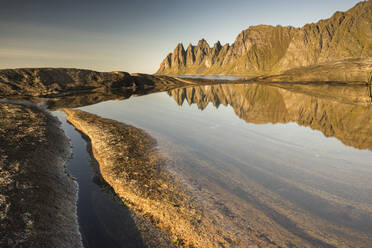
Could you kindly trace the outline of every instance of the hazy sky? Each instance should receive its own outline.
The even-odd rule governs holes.
[[[100,0],[73,0],[0,0],[0,68],[33,67],[72,67],[93,69],[101,71],[110,71],[119,70],[134,72],[154,73],[165,56],[174,49],[178,42],[182,42],[186,47],[190,42],[194,44],[202,38],[206,39],[211,46],[219,39],[222,43],[232,43],[240,32],[252,25],[262,24],[302,26],[307,23],[330,17],[337,10],[344,11],[354,6],[359,1],[355,0],[232,0],[147,0],[118,1]]]

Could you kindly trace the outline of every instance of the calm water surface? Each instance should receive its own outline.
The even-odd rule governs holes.
[[[144,129],[157,139],[160,150],[170,159],[169,170],[176,174],[211,210],[222,215],[225,227],[230,229],[243,239],[251,229],[261,233],[263,238],[288,247],[368,247],[372,242],[372,108],[364,94],[364,89],[336,88],[328,91],[327,96],[318,97],[311,88],[284,89],[279,87],[258,85],[215,85],[186,88],[136,97],[118,101],[106,101],[79,109]],[[75,140],[72,136],[75,156],[86,153],[86,144]],[[81,179],[81,171],[77,169],[73,173],[78,179],[91,181],[92,175]],[[83,155],[77,163],[89,163],[89,156]],[[64,130],[71,134],[71,127],[64,123]],[[89,196],[83,203],[94,199]]]
[[[197,78],[208,79],[225,80],[236,80],[242,77],[238,76],[224,75],[192,75],[181,75],[176,77],[183,78]]]
[[[105,184],[99,173],[98,164],[91,155],[89,141],[71,125],[67,123],[64,112],[57,111],[52,114],[58,117],[61,122],[66,135],[69,137],[72,148],[73,154],[72,158],[68,162],[68,172],[75,177],[79,185],[78,202],[78,215],[80,227],[80,231],[82,235],[84,247],[88,248],[97,247],[144,247],[143,240],[134,220],[132,218],[127,207],[118,199],[114,195],[110,188]]]

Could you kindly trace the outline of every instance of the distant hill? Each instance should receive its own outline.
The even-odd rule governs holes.
[[[117,91],[131,89],[148,89],[167,90],[171,88],[178,87],[185,85],[185,80],[179,80],[175,78],[166,76],[156,76],[152,75],[122,72],[121,71],[111,72],[99,72],[90,70],[70,68],[21,68],[19,69],[6,69],[0,70],[0,97],[23,96],[32,96],[36,97],[45,96],[51,97],[53,96],[68,95],[80,93],[90,93],[99,91],[104,93],[110,91]]]
[[[336,12],[331,18],[314,23],[307,24],[301,28],[296,28],[289,26],[275,26],[264,25],[252,26],[240,33],[232,45],[226,44],[222,46],[219,41],[212,47],[202,38],[195,47],[190,44],[185,51],[181,43],[165,58],[156,74],[262,74],[277,73],[299,67],[309,66],[355,58],[363,59],[372,57],[372,0],[368,0],[359,3],[346,12]]]

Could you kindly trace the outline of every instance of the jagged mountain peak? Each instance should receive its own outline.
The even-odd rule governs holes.
[[[221,41],[217,41],[214,45],[213,48],[216,49],[220,50],[222,47],[221,43],[219,42]]]
[[[178,60],[186,62],[180,67],[178,63],[174,65],[168,63],[168,57],[163,61],[157,73],[162,74],[255,74],[277,73],[298,67],[309,66],[355,58],[372,58],[372,0],[360,2],[346,12],[335,12],[329,19],[321,20],[316,23],[307,24],[300,28],[288,26],[278,26],[263,25],[251,26],[239,34],[231,45],[226,44],[222,47],[219,41],[211,48],[205,39],[201,39],[196,46],[189,45],[186,53],[178,52]]]
[[[180,52],[185,51],[183,44],[181,42],[179,43],[178,44],[175,49],[174,51],[177,52],[175,51]]]
[[[207,41],[203,38],[200,40],[199,41],[197,45],[198,47],[202,47],[202,48],[206,47],[210,48],[210,47]]]

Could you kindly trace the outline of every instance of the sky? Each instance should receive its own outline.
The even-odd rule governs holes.
[[[0,69],[28,67],[69,67],[91,69],[101,71],[119,71],[150,73],[154,73],[166,55],[174,49],[179,42],[183,43],[186,48],[189,43],[195,44],[203,37],[211,46],[218,40],[223,44],[232,43],[240,32],[252,25],[264,24],[275,25],[288,25],[300,27],[307,23],[316,22],[320,19],[329,18],[335,11],[346,11],[360,1],[354,0],[225,0],[120,0],[73,0],[0,0]]]

